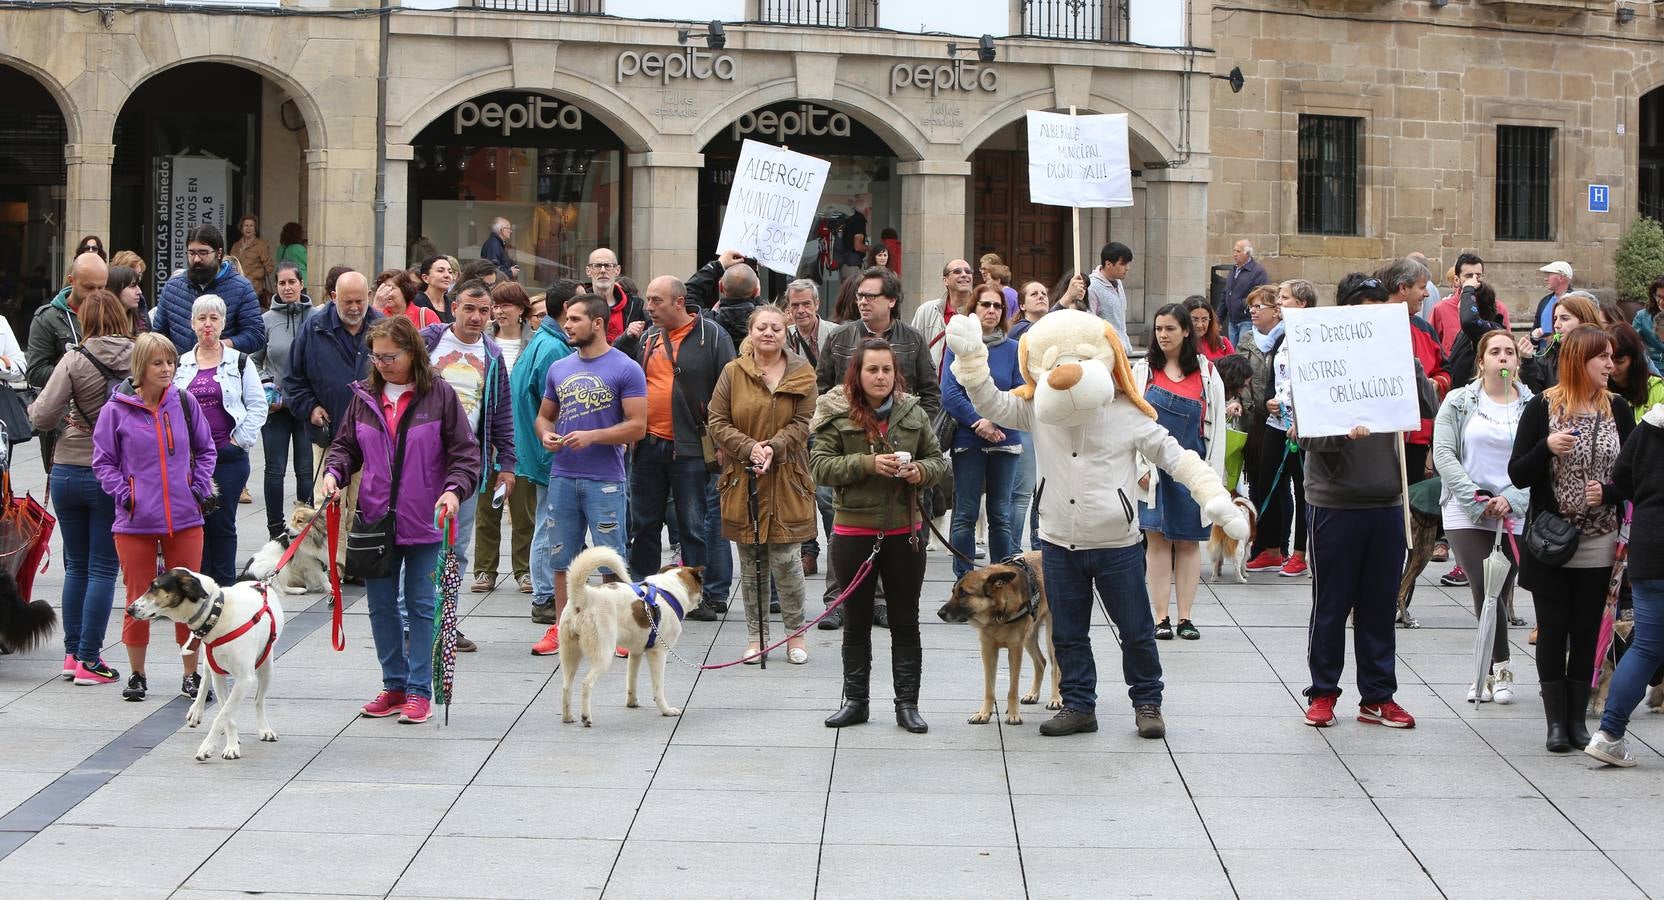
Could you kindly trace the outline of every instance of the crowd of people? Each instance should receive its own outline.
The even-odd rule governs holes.
[[[1594,735],[1585,726],[1596,640],[1624,521],[1643,550],[1664,507],[1664,480],[1643,468],[1664,437],[1664,277],[1634,317],[1571,287],[1571,266],[1552,262],[1530,334],[1516,335],[1477,255],[1461,254],[1439,282],[1419,254],[1341,280],[1334,303],[1404,305],[1423,421],[1414,433],[1301,436],[1283,313],[1319,305],[1318,287],[1300,278],[1274,283],[1243,240],[1216,299],[1198,296],[1151,311],[1146,352],[1128,370],[1139,423],[1124,434],[1080,434],[1070,457],[1133,441],[1126,490],[1079,487],[1125,513],[1127,527],[1040,515],[1046,481],[1080,474],[1010,397],[1025,381],[1017,347],[1031,327],[1061,309],[1097,316],[1127,346],[1128,246],[1106,244],[1093,271],[1019,283],[998,256],[946,261],[941,291],[902,322],[900,279],[882,262],[861,270],[825,303],[814,280],[793,280],[773,303],[741,254],[726,251],[685,278],[663,274],[638,287],[607,247],[590,253],[584,281],[560,280],[531,295],[496,258],[462,263],[439,254],[380,274],[331,268],[318,301],[305,294],[304,237],[288,230],[274,255],[246,216],[232,247],[212,225],[189,232],[186,263],[147,304],[140,258],[84,240],[61,293],[32,316],[25,352],[0,320],[0,380],[29,390],[64,544],[64,676],[86,686],[123,680],[100,654],[118,570],[130,604],[147,588],[159,559],[228,582],[238,577],[236,504],[251,476],[248,449],[261,442],[267,537],[284,535],[290,505],[340,498],[347,522],[386,523],[394,548],[363,582],[384,685],[362,712],[417,723],[429,718],[435,569],[448,521],[476,593],[508,584],[527,596],[537,656],[558,653],[566,569],[586,542],[616,549],[638,578],[670,560],[704,569],[703,591],[685,617],[710,622],[727,614],[737,552],[751,663],[764,651],[763,611],[782,614],[789,663],[808,663],[806,577],[826,568],[824,629],[842,629],[843,704],[825,723],[836,728],[867,721],[873,627],[890,628],[897,725],[922,733],[919,609],[931,528],[952,555],[955,576],[1032,548],[1046,558],[1065,706],[1042,734],[1095,730],[1096,676],[1086,635],[1093,585],[1115,622],[1139,734],[1162,736],[1159,640],[1203,638],[1193,616],[1205,543],[1219,515],[1192,489],[1207,470],[1249,501],[1259,524],[1244,569],[1313,579],[1307,724],[1335,725],[1347,623],[1353,628],[1361,722],[1404,728],[1415,718],[1394,700],[1396,627],[1416,624],[1394,594],[1407,560],[1400,459],[1409,482],[1434,482],[1440,546],[1457,564],[1441,580],[1470,589],[1476,613],[1487,597],[1483,561],[1504,532],[1513,571],[1488,593],[1511,609],[1514,577],[1533,593],[1532,636],[1550,751],[1581,749],[1616,766],[1634,764],[1623,735],[1628,716],[1664,661],[1664,569],[1636,551],[1624,592],[1636,624]],[[1494,638],[1492,673],[1469,693],[1474,703],[1516,700],[1506,616]],[[129,666],[123,697],[146,698],[148,623],[128,618],[121,629]],[[195,655],[185,655],[182,693],[202,691]],[[497,569],[507,528],[509,572]]]

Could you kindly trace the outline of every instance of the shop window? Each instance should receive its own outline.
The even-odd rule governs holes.
[[[1297,182],[1298,232],[1306,234],[1331,235],[1358,235],[1358,205],[1362,119],[1357,117],[1310,115],[1299,116]]]
[[[1546,241],[1552,239],[1550,204],[1552,184],[1552,148],[1555,128],[1498,125],[1495,197],[1496,199],[1495,224],[1497,240],[1528,241]]]

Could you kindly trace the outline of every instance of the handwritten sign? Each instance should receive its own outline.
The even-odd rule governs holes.
[[[829,171],[828,161],[745,139],[734,177],[718,243],[718,250],[737,250],[775,272],[795,277],[812,226],[815,221],[819,199]]]
[[[1404,304],[1391,303],[1284,310],[1295,421],[1299,434],[1304,437],[1344,435],[1360,424],[1377,433],[1418,430],[1421,421],[1409,323]]]
[[[1082,208],[1107,207],[1125,207],[1133,205],[1128,147],[1127,118],[1126,114],[1074,115],[1030,110],[1027,114],[1030,194],[1035,203]]]

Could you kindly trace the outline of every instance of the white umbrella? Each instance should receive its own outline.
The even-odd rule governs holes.
[[[1513,565],[1502,548],[1503,536],[1507,527],[1507,517],[1500,517],[1492,553],[1487,557],[1482,567],[1485,589],[1485,597],[1479,613],[1474,649],[1475,678],[1473,702],[1482,702],[1491,672],[1492,654],[1497,627],[1498,605],[1501,592]]]

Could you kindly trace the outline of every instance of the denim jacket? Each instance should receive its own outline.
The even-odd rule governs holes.
[[[258,365],[244,359],[244,354],[232,348],[225,348],[213,378],[220,386],[223,407],[233,421],[232,442],[237,446],[245,449],[253,447],[260,440],[261,430],[268,416],[268,404]],[[199,372],[194,347],[180,357],[174,380],[175,387],[185,391]]]

